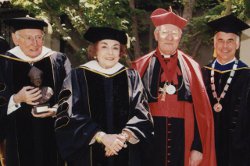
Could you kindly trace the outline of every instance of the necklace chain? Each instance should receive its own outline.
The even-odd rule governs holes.
[[[159,96],[153,96],[150,91],[150,87],[148,93],[150,97],[154,99],[157,99],[161,96],[157,95]],[[178,92],[182,87],[184,83],[183,78],[182,79],[181,84],[179,88],[175,90],[177,91],[175,92]],[[164,88],[165,85],[171,85],[171,83],[166,81],[163,86],[162,88]],[[150,73],[148,71],[148,78],[151,78],[149,77]],[[151,85],[149,83],[150,79],[148,79],[148,85]]]
[[[235,62],[233,66],[229,76],[227,80],[226,85],[225,85],[223,90],[219,98],[216,92],[215,82],[214,75],[215,71],[214,73],[215,64],[216,60],[215,60],[212,65],[211,76],[211,86],[213,97],[217,100],[218,104],[222,98],[223,99],[224,98],[229,87],[235,74],[235,70],[237,69],[238,64],[238,60],[235,60]]]

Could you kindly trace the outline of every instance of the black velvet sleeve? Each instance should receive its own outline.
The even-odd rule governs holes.
[[[85,80],[84,70],[74,69],[66,78],[64,81],[62,90],[59,96],[59,106],[56,119],[55,126],[56,136],[59,150],[63,158],[69,161],[73,160],[78,157],[76,156],[85,155],[81,153],[89,148],[89,144],[91,140],[95,134],[99,129],[97,124],[91,120],[91,114],[89,109],[88,100],[87,96],[88,96],[87,90],[86,79]]]
[[[4,139],[5,138],[5,134],[7,122],[7,111],[8,101],[10,96],[9,92],[9,88],[6,81],[8,77],[8,73],[10,73],[6,70],[6,66],[8,63],[8,59],[0,56],[0,141]]]
[[[130,129],[139,139],[145,141],[149,141],[152,139],[153,133],[153,122],[152,117],[149,110],[147,95],[141,80],[138,73],[134,70],[129,70],[129,75],[128,73],[129,79],[130,101],[130,118],[127,123],[126,128]]]

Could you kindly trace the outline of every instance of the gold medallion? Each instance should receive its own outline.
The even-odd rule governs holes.
[[[219,102],[215,104],[213,108],[215,112],[221,112],[221,111],[223,107],[222,106]]]

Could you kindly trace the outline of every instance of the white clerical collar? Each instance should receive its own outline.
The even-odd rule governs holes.
[[[236,60],[235,56],[232,60],[224,64],[221,63],[221,61],[220,63],[218,59],[216,59],[217,63],[219,63],[221,65],[226,65],[235,61]]]
[[[162,58],[170,58],[172,56],[170,55],[163,55],[165,54],[161,55],[164,57]]]
[[[17,46],[12,49],[8,51],[10,53],[21,59],[25,61],[31,62],[35,62],[40,60],[52,54],[49,54],[53,51],[52,50],[48,48],[43,46],[42,49],[42,50],[41,54],[36,57],[33,58],[26,56],[19,46]]]
[[[106,69],[101,67],[97,61],[95,60],[91,60],[93,61],[90,61],[80,66],[83,66],[88,68],[92,70],[93,70],[106,74],[110,75],[115,73],[119,71],[120,69],[124,67],[123,65],[118,62],[116,65],[111,68]]]
[[[161,54],[163,57],[164,58],[169,58],[176,54],[177,51],[176,51],[172,54],[165,54],[163,53],[159,50]]]

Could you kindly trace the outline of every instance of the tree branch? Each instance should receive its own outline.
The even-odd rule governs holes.
[[[53,22],[58,29],[57,29],[61,35],[65,37],[70,36],[70,39],[66,40],[72,48],[76,51],[80,51],[80,50],[82,46],[82,42],[80,42],[81,40],[79,38],[79,34],[73,35],[73,33],[76,31],[72,31],[70,35],[66,30],[65,31],[62,25],[60,19],[61,21],[60,16],[55,15],[52,8],[50,6],[47,2],[46,0],[43,1],[45,5],[47,8],[47,10],[50,14],[51,18],[53,21]],[[77,40],[76,42],[74,41]],[[73,37],[74,36],[74,39]]]
[[[199,39],[196,43],[195,48],[193,50],[192,54],[192,58],[194,59],[199,55],[197,53],[201,45],[202,41],[202,39]]]
[[[138,31],[138,25],[136,15],[132,14],[132,33],[135,38],[135,42],[133,42],[134,51],[134,55],[135,59],[137,58],[141,55],[140,44],[139,36]],[[134,0],[129,0],[129,7],[130,7],[133,12],[135,8],[135,4]]]

